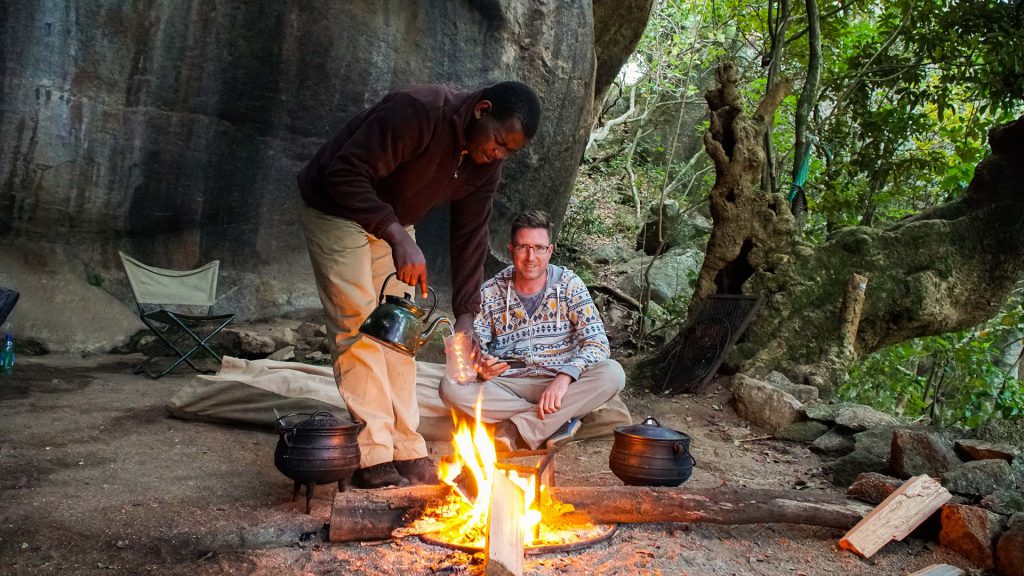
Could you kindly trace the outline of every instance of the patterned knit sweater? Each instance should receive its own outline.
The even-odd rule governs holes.
[[[608,359],[610,352],[609,345],[602,321],[587,289],[581,279],[570,270],[549,264],[547,286],[540,304],[530,317],[512,285],[513,266],[506,268],[481,286],[481,309],[475,318],[474,329],[484,351],[497,358],[521,360],[527,363],[526,368],[509,369],[501,376],[516,377],[540,375],[552,375],[563,372],[576,379],[586,367]]]

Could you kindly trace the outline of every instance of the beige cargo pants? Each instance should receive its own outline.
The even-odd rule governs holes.
[[[330,342],[334,374],[340,393],[352,415],[367,424],[358,437],[361,454],[360,467],[367,467],[396,460],[414,459],[427,456],[425,441],[417,431],[419,420],[415,383],[415,362],[413,358],[386,348],[360,335],[357,328],[376,306],[381,286],[389,274],[395,271],[390,246],[384,241],[370,234],[354,221],[330,216],[302,204],[301,219],[320,298],[326,315],[328,338]],[[413,292],[411,288],[393,278],[388,285],[387,294],[400,295]],[[412,226],[406,229],[415,238]]]
[[[625,375],[621,366],[616,361],[608,359],[588,367],[577,380],[569,385],[559,410],[540,418],[537,403],[553,377],[496,377],[486,382],[461,385],[443,378],[440,387],[440,395],[445,404],[468,415],[474,413],[477,398],[482,394],[483,403],[481,413],[484,423],[492,423],[510,420],[531,449],[537,449],[569,419],[586,415],[609,401],[623,389],[625,382]]]

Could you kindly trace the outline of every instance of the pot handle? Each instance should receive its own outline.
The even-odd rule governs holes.
[[[641,425],[648,425],[652,423],[653,423],[654,426],[662,427],[661,426],[658,420],[652,416],[648,416],[642,421]]]
[[[282,416],[278,416],[275,421],[278,429],[282,431],[291,429],[292,428],[281,421],[294,416],[313,416],[308,413],[293,413]],[[276,409],[275,412],[276,415]]]
[[[687,451],[683,443],[684,442],[676,442],[673,446],[673,452],[677,457],[683,453],[691,459],[692,466],[696,466],[697,464],[695,459],[691,452]]]
[[[281,433],[281,440],[285,445],[286,447],[290,448],[291,446],[289,439],[289,435],[294,434],[294,429],[289,428],[285,430]]]

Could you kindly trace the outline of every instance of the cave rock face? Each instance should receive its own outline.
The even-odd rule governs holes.
[[[532,144],[506,164],[492,222],[492,248],[501,254],[511,214],[526,208],[546,209],[558,217],[563,214],[590,124],[596,64],[591,2],[494,1],[397,2],[377,1],[251,2],[156,0],[24,1],[0,7],[0,111],[0,231],[6,250],[0,252],[0,284],[18,284],[18,279],[4,276],[3,258],[22,244],[71,256],[87,270],[82,289],[101,288],[130,303],[116,253],[119,248],[155,266],[185,269],[220,258],[223,304],[249,319],[319,307],[298,220],[295,175],[320,146],[347,119],[393,89],[432,81],[468,89],[511,78],[534,86],[543,103],[543,124]],[[418,225],[417,236],[429,260],[432,284],[448,293],[448,213],[441,208]]]

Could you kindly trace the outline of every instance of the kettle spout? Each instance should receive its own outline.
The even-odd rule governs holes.
[[[419,345],[422,346],[430,337],[440,324],[445,324],[453,335],[454,333],[454,327],[451,321],[446,316],[439,316],[429,324],[426,330],[422,333]]]

